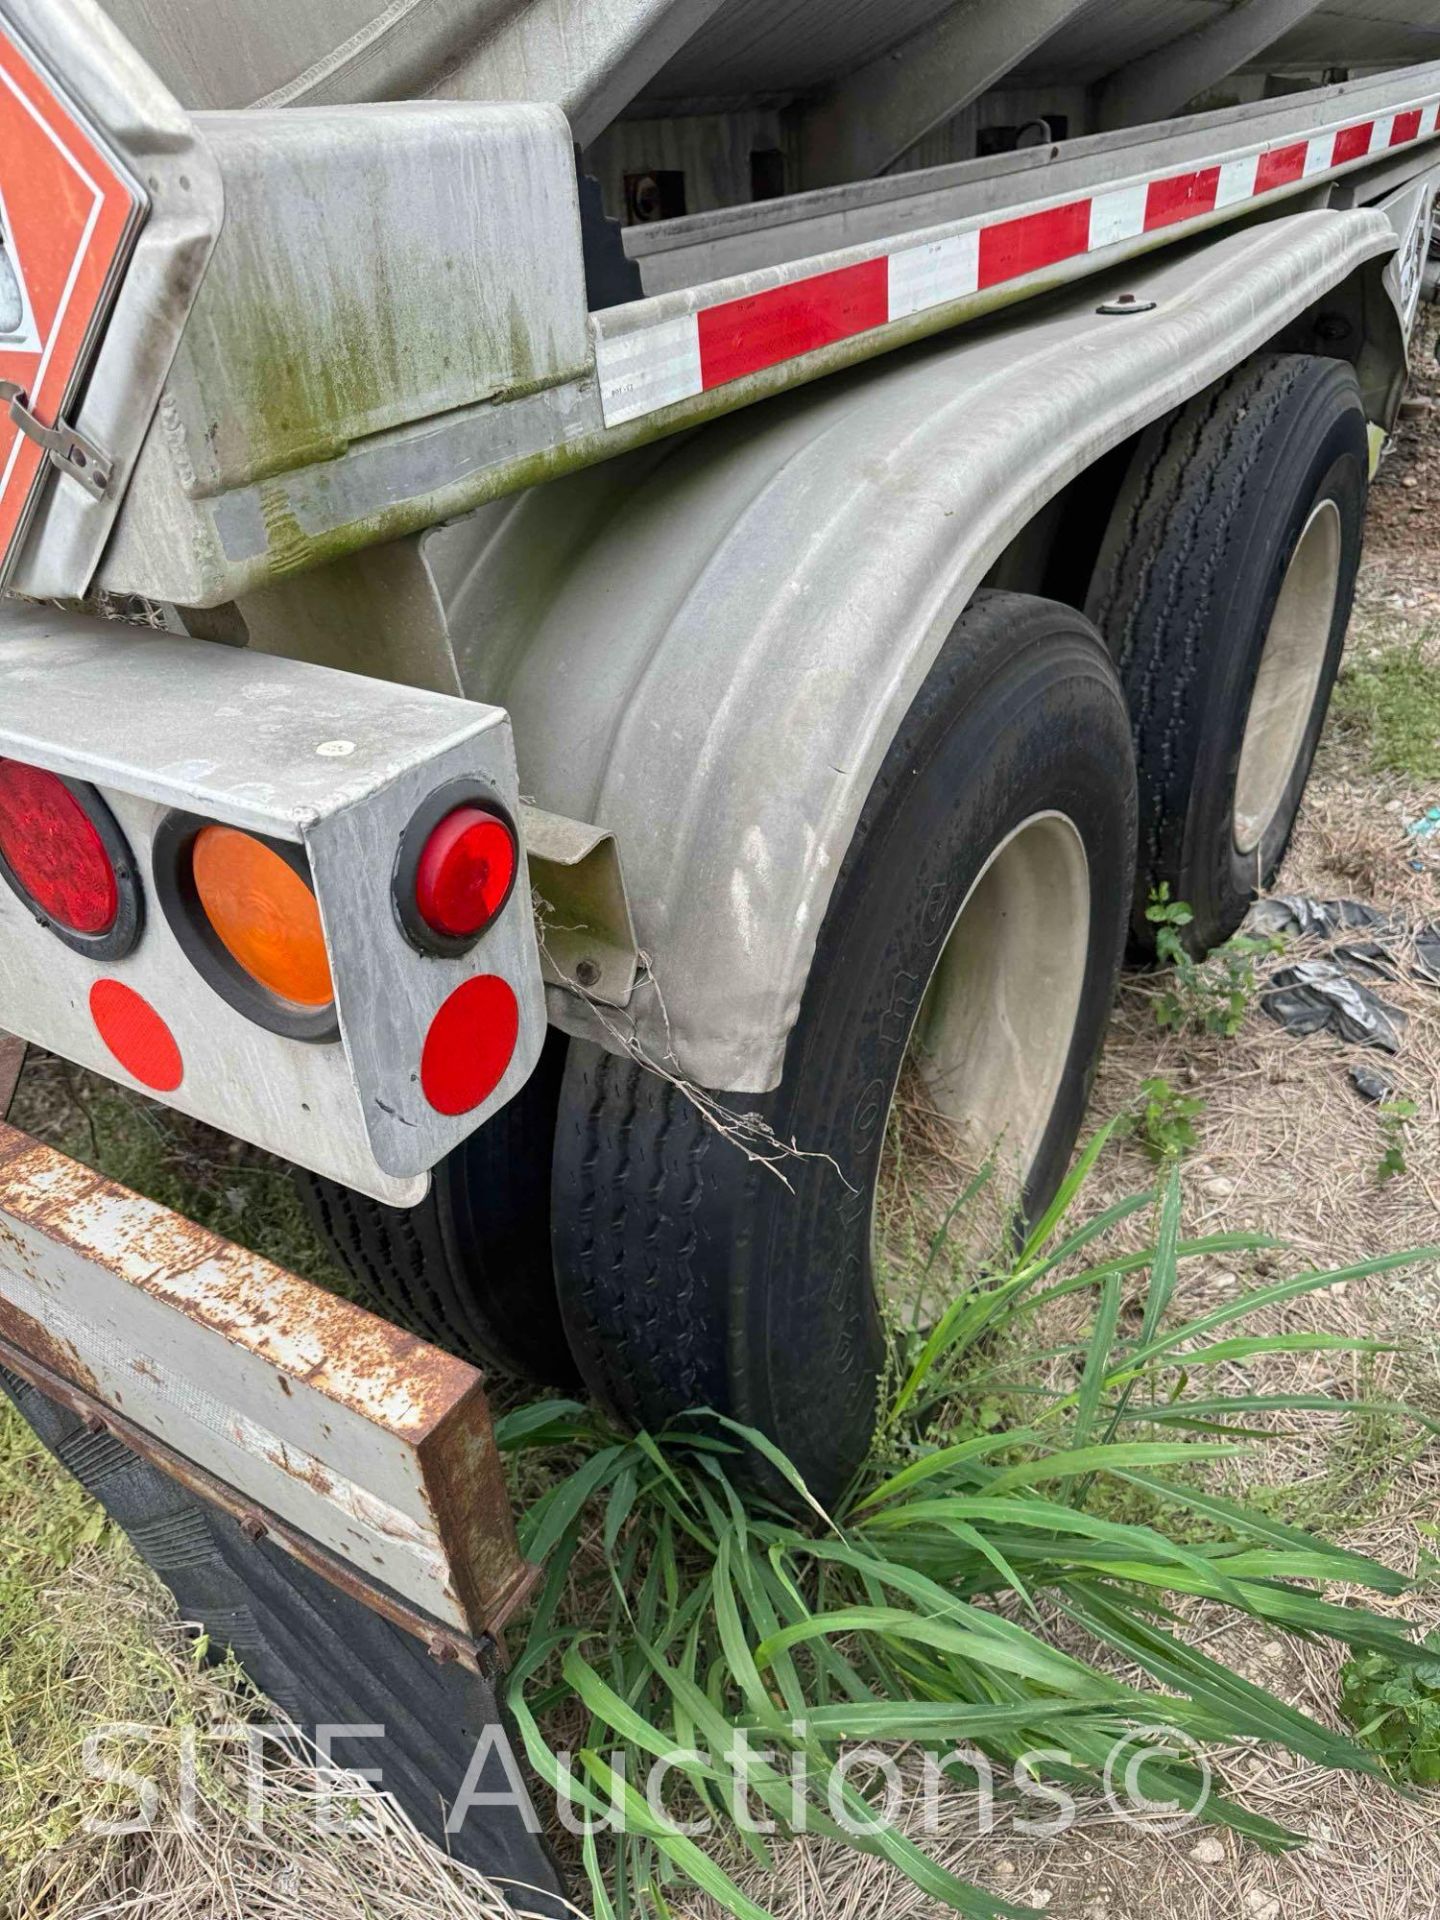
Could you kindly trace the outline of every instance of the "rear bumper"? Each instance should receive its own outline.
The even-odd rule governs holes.
[[[0,1125],[0,1360],[14,1372],[259,1535],[406,1630],[473,1664],[477,1640],[498,1637],[532,1575],[520,1556],[481,1377],[475,1368],[87,1169],[8,1125]]]
[[[430,945],[403,922],[406,866],[450,807],[472,802],[515,821],[520,792],[508,715],[499,708],[262,653],[10,601],[0,603],[0,756],[70,787],[82,811],[105,827],[126,936],[78,939],[50,919],[21,884],[0,885],[0,1027],[124,1084],[141,1086],[185,1113],[393,1206],[422,1199],[431,1168],[525,1085],[545,1038],[544,984],[523,843],[516,846],[514,883],[505,902],[473,939]],[[197,901],[193,864],[195,837],[214,826],[261,841],[301,875],[321,924],[332,999],[327,1007],[298,1007],[238,972]],[[456,1026],[489,1070],[452,1097],[433,1094],[426,1078],[426,1049],[451,1050]],[[115,1031],[114,1004],[143,1020],[152,1043],[138,1051]]]
[[[218,1648],[229,1646],[258,1683],[301,1728],[338,1724],[372,1729],[351,1764],[380,1767],[380,1781],[426,1831],[472,1865],[559,1893],[529,1797],[504,1793],[520,1776],[502,1709],[504,1625],[529,1592],[535,1573],[520,1556],[482,1381],[476,1370],[77,1164],[15,1129],[0,1125],[0,1383],[43,1439],[99,1499]],[[446,1820],[468,1791],[499,1794],[452,1826]]]

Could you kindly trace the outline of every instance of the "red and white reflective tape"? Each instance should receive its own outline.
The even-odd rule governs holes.
[[[1440,101],[1434,100],[1370,119],[1331,127],[1290,143],[1228,156],[1181,172],[1145,178],[1027,213],[982,220],[851,263],[614,333],[606,331],[611,315],[598,316],[597,365],[605,423],[616,426],[838,342],[1051,267],[1265,195],[1440,132]]]

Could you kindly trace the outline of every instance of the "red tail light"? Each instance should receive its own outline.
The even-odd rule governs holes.
[[[140,900],[127,847],[110,812],[93,788],[14,760],[0,759],[0,874],[30,910],[68,944],[98,957],[114,958],[131,949],[139,930]]]
[[[494,814],[473,806],[463,806],[448,814],[432,832],[420,856],[415,881],[416,907],[430,929],[450,939],[475,938],[495,917],[509,897],[517,866],[517,845],[509,824]]]
[[[469,782],[458,782],[432,795],[410,822],[403,837],[394,878],[394,907],[409,941],[425,953],[462,955],[496,919],[511,897],[520,865],[518,837],[507,813]]]

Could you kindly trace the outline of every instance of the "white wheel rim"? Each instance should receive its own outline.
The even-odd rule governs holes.
[[[958,911],[927,989],[912,1033],[911,1056],[928,1097],[939,1114],[962,1135],[968,1159],[993,1160],[1012,1199],[1018,1199],[1053,1112],[1073,1040],[1089,951],[1090,883],[1084,844],[1072,820],[1056,811],[1025,819],[992,851]]]
[[[1312,714],[1327,655],[1340,573],[1343,534],[1337,503],[1325,498],[1312,511],[1291,557],[1267,634],[1246,719],[1235,789],[1233,833],[1237,851],[1246,855],[1260,847],[1285,798]]]

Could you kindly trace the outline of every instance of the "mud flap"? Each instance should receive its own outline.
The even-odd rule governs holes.
[[[173,1595],[182,1617],[206,1630],[215,1656],[231,1651],[260,1690],[310,1738],[321,1725],[384,1729],[333,1749],[337,1764],[379,1771],[378,1784],[437,1846],[496,1881],[520,1909],[557,1917],[568,1912],[560,1875],[543,1838],[503,1699],[503,1675],[493,1641],[479,1642],[486,1655],[478,1672],[455,1661],[441,1663],[418,1640],[304,1566],[267,1539],[252,1540],[237,1522],[137,1455],[111,1432],[92,1433],[80,1416],[1,1368],[0,1384],[41,1440],[99,1503]]]

